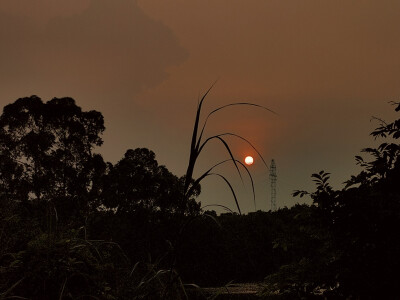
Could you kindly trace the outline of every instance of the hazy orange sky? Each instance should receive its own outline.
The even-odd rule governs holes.
[[[18,98],[35,94],[47,101],[54,97],[71,96],[84,110],[94,109],[103,113],[106,123],[106,131],[101,152],[106,160],[116,163],[129,148],[146,147],[156,152],[158,161],[179,177],[185,173],[197,99],[218,78],[218,82],[207,99],[206,111],[231,102],[247,101],[263,105],[277,112],[279,116],[252,108],[230,108],[218,114],[210,121],[207,134],[230,132],[241,134],[253,142],[268,162],[274,157],[277,164],[277,206],[282,207],[309,200],[293,198],[289,195],[295,189],[312,189],[310,175],[323,169],[332,173],[332,182],[337,187],[357,170],[353,159],[360,149],[371,145],[373,141],[368,135],[377,124],[369,121],[372,115],[391,120],[396,116],[387,101],[400,101],[400,1],[370,0],[356,1],[284,0],[89,0],[0,0],[0,105],[4,106]],[[234,208],[229,189],[216,178],[203,182],[203,193],[200,199],[203,204],[218,203]],[[252,170],[257,192],[257,209],[270,210],[268,171],[256,157]],[[234,181],[239,197],[239,201],[244,211],[254,211],[249,183],[241,184],[231,165],[218,170]],[[200,160],[198,172],[228,157],[222,146],[217,143],[207,148]],[[238,159],[243,159],[246,154],[255,154],[244,144],[229,140]]]

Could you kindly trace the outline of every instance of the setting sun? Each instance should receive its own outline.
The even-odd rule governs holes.
[[[252,156],[249,156],[245,157],[245,163],[248,165],[252,165],[254,162],[254,160]]]

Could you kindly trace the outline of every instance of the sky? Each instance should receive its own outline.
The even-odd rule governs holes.
[[[357,1],[341,0],[104,0],[0,0],[0,107],[4,106],[21,97],[36,95],[46,101],[56,97],[70,96],[85,110],[99,110],[105,117],[104,145],[98,150],[106,160],[115,163],[122,158],[126,150],[145,147],[155,152],[157,161],[179,177],[185,173],[189,157],[190,142],[198,99],[216,82],[204,103],[204,116],[217,107],[234,102],[250,102],[267,107],[278,114],[253,107],[229,107],[213,115],[207,126],[206,136],[227,132],[236,133],[251,141],[268,163],[274,158],[277,168],[277,207],[290,207],[297,203],[311,203],[310,199],[294,198],[290,194],[297,189],[314,190],[310,175],[321,170],[330,171],[332,186],[342,188],[342,183],[359,170],[353,158],[364,148],[375,144],[369,134],[378,124],[370,119],[373,115],[391,121],[397,116],[388,101],[400,101],[400,2],[396,0],[371,0]],[[253,202],[250,181],[244,172],[242,183],[232,163],[221,166],[216,171],[230,180],[236,190],[242,212],[271,209],[269,171],[251,147],[236,139],[229,137],[228,142],[236,158],[242,160],[247,154],[255,156],[255,162],[249,169],[256,187],[256,207]],[[235,211],[235,205],[229,189],[219,177],[211,177],[202,182],[202,194],[199,198],[203,206],[213,204],[226,205]],[[197,162],[195,177],[213,165],[230,157],[222,145],[216,141],[207,146]]]

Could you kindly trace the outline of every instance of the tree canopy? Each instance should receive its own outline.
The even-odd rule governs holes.
[[[99,170],[104,169],[104,163],[100,155],[92,153],[94,147],[100,146],[103,142],[100,136],[105,129],[103,117],[101,113],[94,111],[83,112],[71,98],[55,98],[45,103],[35,95],[27,98],[22,98],[4,107],[3,113],[0,118],[0,155],[2,159],[1,179],[6,183],[1,186],[3,195],[14,195],[14,199],[25,203],[32,202],[45,202],[52,203],[58,216],[69,216],[75,214],[70,211],[75,210],[87,213],[93,204],[94,199],[89,196],[98,190],[98,176]]]
[[[192,214],[198,212],[200,208],[200,204],[195,201],[194,197],[187,199],[182,198],[183,186],[183,178],[179,178],[171,173],[165,166],[159,165],[155,158],[155,153],[145,148],[128,149],[124,156],[109,172],[106,179],[107,185],[104,190],[104,204],[108,207],[116,209],[117,212],[133,212],[138,209],[144,209],[150,211],[172,214],[182,212]],[[197,196],[200,191],[199,186],[193,196]]]

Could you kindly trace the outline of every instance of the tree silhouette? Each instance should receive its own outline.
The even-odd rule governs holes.
[[[8,195],[18,195],[18,201],[36,203],[40,205],[44,203],[52,204],[52,209],[58,217],[66,217],[74,215],[73,211],[81,211],[86,214],[90,207],[89,195],[94,193],[97,187],[99,171],[105,167],[102,158],[97,154],[92,153],[93,148],[102,144],[101,134],[104,130],[104,123],[102,114],[95,111],[83,112],[71,98],[54,99],[45,103],[37,96],[18,99],[13,103],[6,106],[0,118],[0,153],[2,172],[1,180],[8,184],[2,184],[2,193]]]
[[[366,148],[361,151],[371,156],[373,160],[367,161],[361,156],[356,156],[356,162],[363,167],[362,171],[348,180],[344,188],[340,190],[333,189],[329,184],[329,173],[322,171],[311,176],[316,184],[316,190],[311,193],[304,191],[296,191],[294,195],[303,196],[307,194],[311,196],[314,206],[311,217],[313,222],[306,227],[308,231],[318,238],[319,242],[313,249],[318,249],[317,254],[314,250],[312,255],[306,255],[300,260],[289,266],[282,267],[280,272],[269,277],[268,281],[293,296],[304,297],[316,291],[322,287],[325,291],[324,296],[340,298],[351,297],[363,299],[376,299],[387,298],[391,299],[398,295],[397,284],[399,278],[400,260],[398,254],[400,250],[400,231],[398,225],[400,221],[400,194],[397,186],[400,181],[400,145],[397,141],[400,137],[400,119],[389,124],[379,119],[379,127],[370,134],[374,137],[386,139],[376,148]],[[393,103],[397,105],[396,111],[399,111],[399,103]]]
[[[164,166],[160,166],[156,160],[154,152],[145,148],[129,149],[120,161],[112,168],[107,176],[104,197],[104,204],[108,207],[115,208],[117,212],[134,212],[139,209],[143,209],[149,212],[158,212],[162,214],[171,214],[179,212],[183,212],[187,214],[195,214],[199,212],[200,205],[194,199],[200,192],[199,185],[191,198],[182,200],[183,180],[174,175]]]

